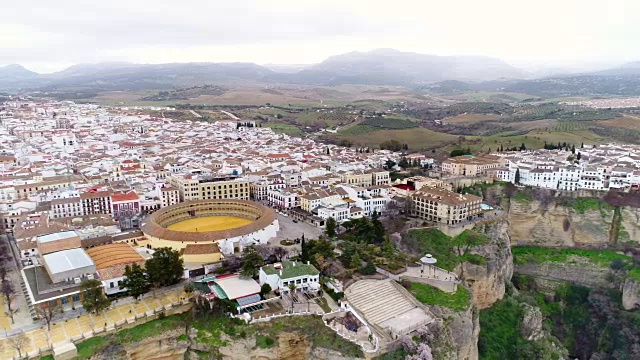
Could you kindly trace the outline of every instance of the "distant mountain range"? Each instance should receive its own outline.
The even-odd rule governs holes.
[[[260,83],[288,83],[318,85],[334,85],[348,83],[382,85],[416,85],[451,79],[472,81],[524,77],[526,73],[497,59],[485,57],[461,56],[441,56],[420,54],[387,49],[381,49],[368,52],[354,52],[333,56],[318,64],[303,66],[270,65],[262,66],[251,63],[188,63],[154,64],[107,63],[74,65],[62,71],[50,74],[37,74],[15,64],[0,68],[0,89],[95,89],[99,90],[152,89],[212,83],[245,82]]]
[[[11,91],[27,90],[56,91],[93,91],[159,89],[209,84],[251,84],[258,85],[282,83],[313,85],[363,84],[376,85],[393,85],[440,90],[450,92],[479,89],[508,89],[519,90],[532,83],[534,87],[557,85],[562,82],[547,80],[562,78],[558,76],[541,80],[529,80],[535,75],[494,58],[477,56],[442,56],[403,52],[391,49],[379,49],[367,52],[354,52],[333,56],[316,65],[272,65],[262,66],[251,63],[181,63],[159,64],[103,63],[74,65],[62,71],[50,74],[40,74],[30,71],[19,65],[0,66],[0,90]],[[640,61],[612,69],[581,76],[624,76],[640,74]],[[578,81],[579,86],[584,85],[584,81]],[[574,79],[582,75],[571,75]]]

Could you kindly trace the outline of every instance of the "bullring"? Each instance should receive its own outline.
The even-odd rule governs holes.
[[[243,248],[255,244],[265,244],[269,238],[276,236],[279,226],[276,214],[272,209],[252,201],[236,199],[200,200],[187,201],[163,208],[147,217],[142,226],[142,230],[149,242],[151,248],[168,247],[183,251],[189,245],[216,243],[223,254],[227,255],[242,252]],[[224,217],[239,218],[249,220],[248,224],[210,231],[202,231],[205,226],[200,229],[183,231],[175,228],[185,228],[177,225],[186,221],[200,218],[204,221],[211,217]],[[247,221],[238,221],[239,225]]]

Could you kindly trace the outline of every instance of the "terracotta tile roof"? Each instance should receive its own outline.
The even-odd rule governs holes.
[[[126,193],[120,192],[114,193],[111,195],[112,201],[113,202],[135,201],[139,200],[139,196],[134,192],[136,191],[131,191]]]
[[[118,265],[123,265],[135,263],[142,261],[145,259],[135,250],[129,245],[125,243],[115,243],[106,245],[94,247],[86,250],[86,253],[91,257],[95,264],[97,269],[99,270]]]

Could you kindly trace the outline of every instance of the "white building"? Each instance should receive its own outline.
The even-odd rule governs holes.
[[[291,291],[291,286],[295,286],[295,290],[312,291],[316,291],[320,289],[319,276],[319,271],[313,265],[296,262],[283,262],[264,266],[260,268],[259,277],[260,285],[269,284],[274,291],[276,290],[281,293],[287,293]]]

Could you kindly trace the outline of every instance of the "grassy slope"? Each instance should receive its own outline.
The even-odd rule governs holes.
[[[470,306],[470,295],[468,290],[462,286],[458,286],[456,293],[452,294],[447,293],[428,285],[420,283],[411,283],[409,290],[416,298],[419,301],[428,305],[437,305],[448,308],[455,311],[464,311]]]
[[[512,252],[514,259],[514,263],[518,264],[535,263],[560,262],[571,262],[571,257],[579,257],[587,260],[595,265],[603,267],[609,267],[614,260],[621,261],[626,264],[630,264],[632,259],[628,256],[612,250],[594,250],[572,249],[557,249],[525,246],[523,247],[513,247]]]

